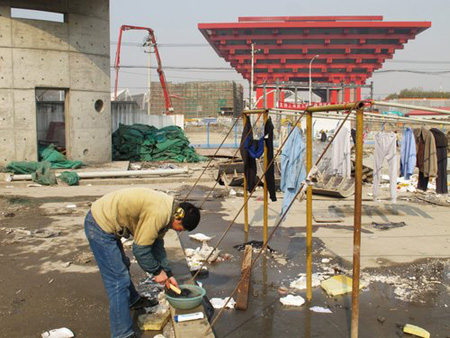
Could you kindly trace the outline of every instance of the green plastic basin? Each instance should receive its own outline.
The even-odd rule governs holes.
[[[190,309],[194,308],[198,306],[202,303],[202,299],[205,294],[206,296],[206,290],[201,287],[194,285],[179,285],[180,289],[190,289],[191,293],[188,299],[183,297],[179,298],[175,298],[170,296],[166,294],[166,297],[168,301],[174,308],[179,309]]]

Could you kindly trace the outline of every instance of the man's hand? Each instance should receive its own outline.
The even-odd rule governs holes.
[[[165,284],[168,279],[168,277],[165,271],[163,270],[161,270],[160,274],[159,274],[153,278],[154,281],[161,284]]]
[[[166,287],[169,288],[169,284],[171,284],[177,287],[178,289],[179,287],[179,286],[175,278],[173,276],[171,277],[168,279],[167,279],[165,283],[166,283]]]

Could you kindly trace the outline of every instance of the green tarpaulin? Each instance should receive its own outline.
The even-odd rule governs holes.
[[[72,171],[63,171],[58,177],[58,179],[70,186],[77,185],[78,185],[80,178],[78,174],[76,172]]]
[[[140,124],[136,124],[129,126],[120,124],[118,129],[114,132],[112,137],[113,147],[113,160],[148,161],[164,161],[189,162],[197,162],[206,160],[206,158],[197,154],[185,135],[182,129],[176,126],[170,126],[159,129],[152,126]]]
[[[84,163],[80,161],[72,161],[68,160],[64,155],[56,150],[53,144],[45,148],[39,149],[39,159],[42,161],[46,161],[51,163],[51,169],[75,169],[84,166]]]
[[[45,185],[51,185],[56,184],[56,178],[52,169],[75,169],[85,165],[80,161],[70,161],[62,154],[57,151],[53,145],[47,146],[49,147],[39,149],[39,156],[40,162],[11,162],[6,166],[6,170],[15,174],[31,174],[34,182]]]

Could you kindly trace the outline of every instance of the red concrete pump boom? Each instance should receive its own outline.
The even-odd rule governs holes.
[[[165,102],[165,106],[166,114],[173,114],[174,110],[171,101],[165,77],[159,52],[157,47],[156,40],[154,32],[151,28],[126,25],[122,25],[120,29],[117,51],[116,53],[115,68],[116,72],[115,77],[115,84],[114,99],[117,100],[118,80],[119,76],[120,62],[120,56],[122,36],[123,31],[130,30],[144,30],[148,31],[151,42],[153,44],[158,65],[157,70],[162,88],[164,96]]]

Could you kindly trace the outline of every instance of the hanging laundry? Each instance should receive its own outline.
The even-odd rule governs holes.
[[[269,117],[265,124],[264,131],[264,138],[267,149],[267,163],[271,163],[266,173],[265,177],[267,184],[268,189],[270,198],[273,201],[277,201],[276,195],[275,182],[275,173],[273,159],[273,154],[274,150],[273,143],[273,134],[274,128],[271,117]]]
[[[416,165],[416,146],[414,136],[412,129],[408,127],[404,132],[401,146],[400,171],[400,177],[404,177],[408,181],[414,172],[414,169]]]
[[[351,174],[351,164],[350,155],[351,151],[350,138],[350,132],[346,127],[342,127],[340,131],[336,136],[332,144],[331,155],[331,165],[329,173],[333,175],[339,175],[343,177],[350,178]]]
[[[281,185],[280,187],[284,194],[281,214],[283,214],[291,202],[295,197],[301,186],[303,181],[306,179],[306,169],[304,161],[305,153],[306,148],[299,131],[297,127],[292,132],[284,146],[281,156]]]
[[[257,169],[256,162],[255,158],[251,156],[245,146],[245,144],[247,141],[253,143],[253,134],[252,127],[248,116],[245,123],[241,140],[241,144],[240,151],[242,159],[244,163],[244,175],[246,179],[247,183],[247,190],[251,192],[254,188],[256,184],[256,179]]]
[[[420,128],[414,129],[413,133],[415,138],[417,155],[417,166],[419,169],[419,177],[418,184],[417,188],[421,190],[426,191],[428,187],[429,178],[437,176],[437,160],[436,145],[433,134],[428,130],[424,126]]]
[[[262,137],[258,140],[251,140],[248,137],[245,141],[245,148],[250,156],[256,159],[260,158],[264,151],[264,137]]]
[[[381,132],[376,134],[374,139],[375,145],[374,159],[373,178],[373,199],[376,200],[378,193],[381,175],[382,165],[385,157],[387,161],[389,166],[390,190],[391,201],[395,203],[397,194],[396,187],[397,189],[397,181],[398,171],[397,166],[396,135],[393,133],[387,133]]]
[[[320,138],[321,142],[323,142],[323,143],[327,141],[327,135],[325,131],[323,130],[322,129],[320,133],[321,137]]]
[[[351,136],[354,144],[356,144],[356,130],[357,129],[353,128],[351,130]]]
[[[437,153],[437,168],[436,189],[436,193],[441,194],[448,194],[447,177],[447,153],[448,141],[445,134],[437,128],[433,128],[429,130],[434,136]]]

